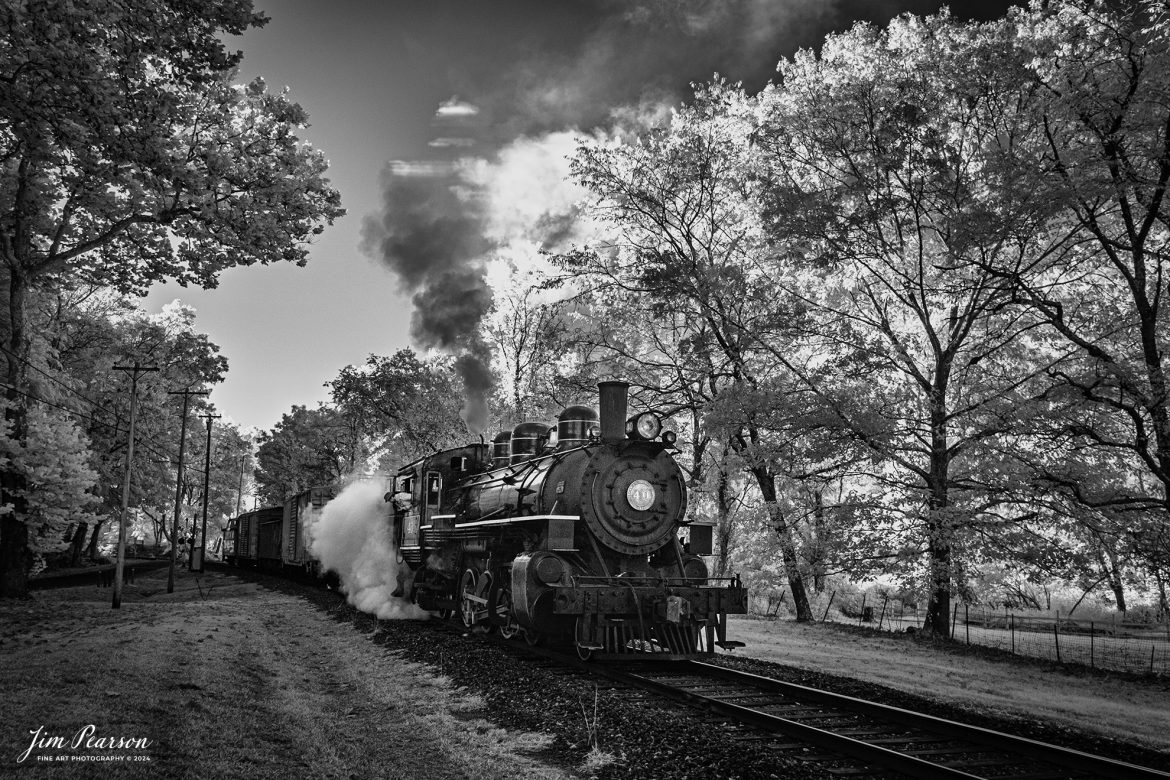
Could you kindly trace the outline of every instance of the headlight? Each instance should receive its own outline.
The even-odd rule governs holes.
[[[677,440],[677,434],[675,431],[667,430],[662,433],[662,438],[663,442],[669,446],[673,446]]]
[[[627,435],[633,438],[648,440],[652,440],[656,438],[661,430],[661,422],[654,414],[646,412],[629,419],[626,427]]]
[[[593,441],[600,440],[601,434],[601,429],[599,425],[591,425],[588,429],[587,434],[588,438]]]

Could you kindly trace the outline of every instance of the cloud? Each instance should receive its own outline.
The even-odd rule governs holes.
[[[391,160],[386,165],[386,169],[384,173],[396,178],[434,178],[449,177],[456,169],[455,163],[450,161],[416,160],[412,161],[402,160]]]
[[[436,111],[435,115],[437,119],[453,119],[477,116],[481,111],[478,107],[470,103],[458,100],[455,96],[442,103]]]
[[[597,20],[586,34],[571,44],[541,49],[520,60],[503,73],[493,74],[492,85],[475,96],[476,103],[492,116],[505,141],[516,136],[575,127],[586,129],[605,126],[616,107],[650,103],[676,104],[688,97],[691,82],[707,80],[717,71],[734,81],[742,80],[761,86],[774,74],[776,62],[800,45],[813,45],[837,20],[836,3],[819,0],[595,0]]]
[[[520,137],[501,149],[491,160],[481,159],[463,162],[461,177],[479,193],[485,234],[495,244],[500,245],[516,239],[530,240],[549,250],[566,249],[573,232],[565,224],[575,218],[586,191],[570,179],[570,160],[583,134],[569,129],[533,137]]]
[[[455,137],[453,138],[442,137],[431,140],[427,145],[437,148],[465,148],[475,146],[477,143],[476,139]]]

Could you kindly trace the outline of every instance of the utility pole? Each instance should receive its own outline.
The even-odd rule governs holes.
[[[137,384],[140,374],[159,370],[157,366],[142,366],[136,361],[133,366],[113,366],[114,370],[131,372],[131,391],[129,429],[125,480],[124,478],[121,512],[119,520],[119,532],[112,608],[119,609],[121,605],[125,551],[126,526],[132,473],[136,416],[136,406]]]
[[[247,461],[248,455],[246,454],[241,456],[241,462],[236,509],[235,515],[238,517],[241,511],[242,491],[245,467]]]
[[[217,419],[222,416],[209,413],[202,415],[207,420],[207,435],[205,455],[204,484],[202,507],[202,524],[199,572],[204,572],[204,560],[206,553],[206,543],[207,515],[209,495],[209,476],[212,441],[211,436],[213,419]],[[195,572],[194,561],[194,546],[190,561],[190,569]]]
[[[177,481],[174,516],[172,531],[172,540],[167,592],[173,593],[177,557],[178,537],[178,529],[180,516],[183,479],[183,472],[187,415],[190,396],[195,395],[209,395],[209,391],[194,391],[187,389],[180,391],[169,391],[169,395],[183,395],[183,402],[179,456],[177,471]]]

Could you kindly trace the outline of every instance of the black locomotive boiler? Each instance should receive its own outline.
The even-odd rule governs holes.
[[[455,611],[466,627],[500,631],[507,638],[522,635],[531,643],[552,639],[572,641],[581,657],[645,654],[663,658],[688,657],[742,644],[726,639],[727,615],[746,613],[746,592],[738,578],[711,578],[701,556],[711,552],[711,527],[686,522],[687,491],[682,472],[672,456],[674,438],[650,412],[627,418],[627,384],[620,382],[600,383],[600,414],[583,405],[565,408],[554,427],[528,422],[497,436],[492,445],[476,444],[440,452],[402,467],[388,496],[396,544],[412,575],[403,582],[403,593],[424,608],[448,615]],[[682,544],[679,531],[689,525],[689,542]]]

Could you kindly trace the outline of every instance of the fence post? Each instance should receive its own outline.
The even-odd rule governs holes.
[[[965,618],[965,623],[966,643],[969,647],[970,643],[970,632],[969,609],[969,605],[964,604]]]
[[[1011,647],[1011,652],[1014,656],[1015,650],[1015,642],[1014,619],[1014,612],[1010,616],[1010,621]]]
[[[885,613],[888,602],[888,593],[884,599],[882,609],[879,618],[879,622],[877,628],[880,632],[884,617],[884,613]]]
[[[863,601],[860,612],[858,624],[858,627],[860,627],[865,613],[865,609],[867,598],[867,594],[863,594]]]
[[[1055,649],[1057,664],[1062,663],[1059,644],[1059,617],[1054,624]]]
[[[951,632],[951,638],[954,638],[955,627],[957,619],[957,613],[958,603],[955,603],[953,610]]]
[[[1095,669],[1095,632],[1094,621],[1090,621],[1090,667]]]
[[[825,622],[827,615],[835,597],[835,590],[832,592],[823,615],[821,622]]]
[[[1155,654],[1156,645],[1151,644],[1151,653],[1150,666],[1149,673],[1153,675]]]

